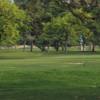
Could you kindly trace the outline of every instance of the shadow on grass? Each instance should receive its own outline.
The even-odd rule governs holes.
[[[6,51],[0,51],[0,60],[4,59],[2,60],[7,59],[31,59],[37,57],[42,57],[57,56],[65,56],[69,55],[67,56],[74,55],[78,55],[76,56],[80,55],[78,56],[83,55],[81,56],[86,55],[100,55],[100,51],[93,52],[89,51],[79,52],[81,51],[69,51],[65,54],[64,52],[60,51],[57,52],[53,50],[52,51],[44,52],[34,50],[33,52],[25,51],[26,52],[20,51],[15,50],[17,51],[8,51],[4,50]]]
[[[17,89],[12,89],[0,90],[0,99],[3,100],[100,100],[100,88],[68,88],[60,89],[58,88],[54,89],[56,88],[52,89],[35,89],[29,88],[31,89],[25,88],[15,88]]]
[[[92,51],[83,51],[85,52],[77,51],[69,51],[66,53],[61,51],[55,52],[57,51],[52,51],[48,52],[41,52],[47,55],[100,55],[100,51],[90,52]]]

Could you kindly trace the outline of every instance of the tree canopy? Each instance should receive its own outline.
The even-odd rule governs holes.
[[[5,45],[7,44],[8,45],[16,43],[16,39],[17,41],[19,37],[19,28],[23,26],[23,23],[26,19],[26,13],[22,10],[18,8],[15,4],[13,4],[10,2],[6,0],[0,0],[0,44],[2,45],[6,44]]]
[[[0,14],[1,14],[0,19],[0,34],[1,40],[0,42],[1,44],[6,43],[8,43],[4,41],[14,41],[20,38],[23,38],[25,42],[25,43],[30,41],[31,49],[33,45],[33,43],[41,49],[41,47],[44,48],[48,45],[53,46],[57,49],[59,48],[57,47],[64,46],[66,50],[66,48],[70,40],[70,45],[79,45],[79,41],[81,34],[84,38],[84,42],[87,46],[91,42],[93,46],[92,50],[94,51],[94,49],[95,45],[99,45],[100,41],[100,1],[98,0],[13,0],[16,2],[14,3],[9,2],[9,0],[0,0],[1,3],[0,4],[1,9]],[[31,19],[31,21],[28,20]],[[21,33],[20,35],[18,34]],[[30,19],[29,17],[30,15]]]

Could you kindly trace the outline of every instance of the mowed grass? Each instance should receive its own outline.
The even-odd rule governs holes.
[[[100,55],[94,54],[90,55],[84,54],[74,54],[70,55],[58,54],[48,54],[37,52],[29,53],[31,52],[11,51],[0,51],[0,100],[100,100]]]

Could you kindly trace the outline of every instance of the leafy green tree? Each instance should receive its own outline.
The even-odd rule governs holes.
[[[26,13],[22,10],[21,10],[14,4],[13,4],[7,0],[0,0],[0,44],[3,45],[14,45],[19,38],[19,35],[20,31],[19,29],[24,25],[23,21],[24,22],[26,18]]]
[[[67,10],[68,8],[71,13],[72,11],[72,14],[81,20],[85,27],[86,26],[91,32],[91,38],[89,38],[89,39],[93,46],[92,47],[92,51],[95,51],[95,46],[98,42],[99,44],[100,31],[98,30],[100,25],[99,24],[100,16],[99,18],[100,14],[100,0],[69,0],[71,2],[67,2],[68,0],[65,0],[64,3],[65,6],[66,4]]]
[[[57,36],[54,36],[54,37],[51,35],[52,34],[48,35],[52,37],[53,40],[53,44],[57,50],[61,43],[65,45],[64,41],[59,43],[58,41],[62,41],[62,35],[57,33],[60,33],[60,32],[62,28],[64,32],[64,28],[65,27],[67,27],[67,32],[64,33],[66,33],[71,34],[70,38],[72,43],[73,44],[77,43],[77,40],[79,43],[79,37],[82,33],[85,38],[86,43],[89,44],[89,42],[91,42],[93,46],[92,51],[94,51],[95,44],[98,44],[100,40],[99,21],[100,23],[100,4],[99,0],[20,0],[15,0],[15,1],[19,6],[23,8],[28,12],[32,19],[31,25],[33,29],[32,30],[30,34],[30,36],[34,37],[35,41],[35,45],[42,47],[38,44],[45,45],[43,44],[48,44],[48,41],[50,41],[50,38],[44,36],[47,36],[43,34],[44,32],[43,30],[48,27],[52,27],[54,20],[56,20],[55,23],[60,23],[62,25],[58,26],[57,27],[59,28],[54,28],[55,26],[52,28],[53,32],[50,29],[50,33],[57,34]],[[68,12],[70,12],[72,16],[80,21],[81,22],[74,22],[76,23],[69,22],[69,26],[71,24],[73,27],[70,29],[69,30],[66,24],[65,22],[64,25],[59,21],[57,22],[57,20],[60,20],[62,21],[62,17],[64,17],[64,15]],[[31,40],[31,49],[32,47],[33,42]],[[43,27],[43,23],[48,23],[46,24]],[[68,16],[69,15],[66,15],[66,19]],[[55,37],[56,37],[56,39],[53,39]],[[58,30],[60,31],[58,32],[57,30]],[[58,39],[59,36],[60,39]],[[64,36],[63,40],[65,38]],[[47,41],[47,43],[44,42]],[[44,45],[43,48],[45,47]],[[48,29],[49,31],[49,28]],[[42,34],[44,35],[41,35]],[[69,38],[69,35],[68,36]]]
[[[53,18],[52,21],[45,24],[44,25],[44,33],[48,35],[44,35],[50,38],[51,42],[54,41],[55,45],[54,46],[57,51],[58,51],[59,47],[61,46],[63,50],[63,46],[64,48],[64,50],[66,54],[67,48],[67,47],[71,38],[74,39],[76,39],[74,38],[78,36],[76,35],[80,36],[78,34],[81,32],[79,31],[83,32],[81,31],[85,32],[86,31],[86,27],[83,26],[80,20],[78,19],[69,12],[68,12],[63,16],[61,16]],[[82,29],[84,28],[84,31]]]
[[[64,9],[60,7],[60,3],[56,0],[30,0],[25,2],[23,1],[16,1],[17,4],[19,4],[19,6],[22,4],[24,4],[25,9],[31,17],[32,19],[31,25],[33,29],[32,30],[31,34],[29,34],[33,37],[36,37],[34,38],[36,42],[35,45],[39,46],[38,43],[39,39],[42,40],[39,38],[40,36],[43,32],[43,24],[41,23],[45,23],[51,21],[53,17],[57,17],[61,12],[64,12]],[[32,43],[31,41],[31,49],[32,47],[33,41]],[[23,9],[23,5],[21,6]]]
[[[38,39],[35,38],[39,37],[40,34],[42,34],[42,27],[43,29],[42,23],[42,19],[44,11],[42,7],[42,4],[40,0],[31,0],[27,2],[27,6],[25,3],[25,8],[24,8],[27,13],[28,13],[31,18],[32,19],[30,23],[31,27],[31,31],[29,32],[27,36],[32,38],[28,40],[30,40],[30,49],[31,47],[30,51],[32,51],[33,46],[33,42]]]

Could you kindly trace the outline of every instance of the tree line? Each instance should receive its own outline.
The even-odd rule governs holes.
[[[50,47],[54,47],[56,51],[59,51],[59,48],[62,48],[62,51],[66,53],[67,51],[67,47],[69,46],[73,46],[80,45],[83,52],[84,50],[85,45],[91,45],[91,51],[95,52],[95,47],[96,45],[100,45],[100,1],[98,0],[15,0],[13,4],[10,0],[0,0],[0,45],[3,46],[11,46],[17,44],[23,44],[25,49],[26,44],[30,45],[30,51],[32,51],[33,47],[33,45],[37,46],[41,51],[45,51]]]

